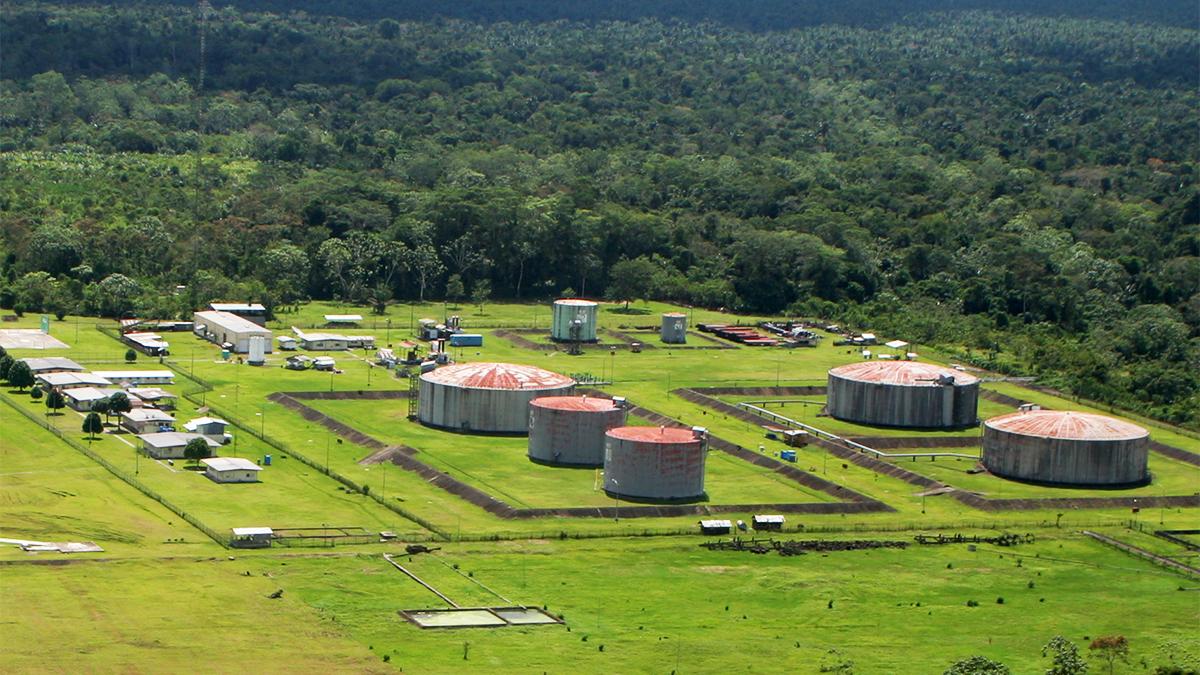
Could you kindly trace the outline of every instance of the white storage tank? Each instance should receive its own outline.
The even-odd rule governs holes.
[[[668,344],[685,344],[686,340],[687,318],[685,314],[679,313],[665,313],[662,315],[661,332],[661,341]]]
[[[977,425],[977,411],[979,380],[970,374],[938,365],[907,361],[874,360],[854,363],[834,368],[828,372],[827,411],[836,419],[871,425],[918,428],[953,428]]]
[[[693,500],[704,497],[705,465],[707,446],[707,431],[697,426],[691,429],[663,427],[625,426],[609,430],[606,435],[604,489],[610,496],[639,500],[664,501]]]
[[[605,452],[605,435],[608,430],[625,424],[627,412],[622,398],[611,399],[598,397],[553,396],[533,399],[529,404],[529,434],[528,457],[535,462],[558,465],[599,467],[603,465]]]
[[[250,365],[259,366],[265,364],[265,358],[267,338],[259,335],[254,335],[249,338],[249,349],[247,361]]]
[[[557,299],[553,304],[551,334],[552,339],[559,341],[567,341],[596,342],[597,338],[598,304],[591,301],[573,298]],[[572,329],[578,327],[578,334]]]
[[[1027,410],[991,418],[984,423],[982,462],[992,474],[1014,479],[1038,483],[1089,486],[1115,486],[1143,484],[1150,478],[1147,470],[1149,439],[1148,430],[1129,422],[1093,413],[1046,410]]]
[[[529,421],[528,405],[531,400],[543,396],[561,396],[573,393],[576,382],[569,377],[529,365],[484,362],[450,365],[420,375],[418,418],[424,424],[453,430],[498,433],[527,433]]]

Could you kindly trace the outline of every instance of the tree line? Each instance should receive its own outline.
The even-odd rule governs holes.
[[[3,8],[5,60],[0,92],[0,306],[32,311],[180,315],[214,297],[254,299],[275,307],[311,297],[366,303],[480,293],[538,299],[565,293],[621,299],[650,297],[754,312],[815,314],[962,349],[993,365],[1030,370],[1071,391],[1182,423],[1199,424],[1200,198],[1196,188],[1195,79],[1200,43],[1194,28],[1000,12],[913,12],[883,23],[827,21],[760,32],[726,22],[659,19],[501,22],[257,13],[222,5],[206,21],[205,84],[198,92],[199,26],[194,12],[169,4],[136,7],[34,4]]]

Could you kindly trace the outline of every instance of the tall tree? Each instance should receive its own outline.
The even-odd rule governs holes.
[[[17,361],[9,367],[7,374],[7,380],[13,386],[17,387],[19,391],[23,391],[25,388],[33,385],[35,380],[34,376],[28,364],[24,361]]]
[[[48,415],[53,414],[57,414],[57,411],[65,407],[65,400],[63,395],[58,389],[51,389],[47,395],[45,401],[45,405],[48,411]]]
[[[94,439],[96,434],[103,432],[103,423],[99,415],[94,411],[88,413],[84,419],[82,426],[82,431],[89,434],[89,439]]]

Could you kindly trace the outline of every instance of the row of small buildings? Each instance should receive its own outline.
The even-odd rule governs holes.
[[[149,458],[170,460],[184,459],[186,445],[195,438],[203,439],[213,453],[233,439],[227,431],[228,422],[219,418],[204,416],[185,422],[182,431],[175,431],[176,418],[169,412],[175,408],[176,395],[150,384],[168,385],[174,383],[172,371],[151,370],[89,371],[75,361],[64,357],[35,357],[22,359],[30,368],[39,387],[46,391],[60,391],[68,408],[81,413],[90,412],[98,401],[108,399],[116,393],[124,393],[130,401],[131,409],[119,413],[119,427],[138,437],[141,449]],[[211,457],[201,460],[207,477],[217,482],[257,482],[261,467],[248,460],[237,458]]]

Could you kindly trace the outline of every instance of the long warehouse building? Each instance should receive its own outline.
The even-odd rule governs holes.
[[[263,337],[265,343],[264,350],[268,353],[272,351],[273,335],[269,330],[243,317],[225,311],[198,311],[193,314],[194,331],[198,336],[220,345],[230,345],[230,350],[236,353],[250,353],[250,339],[256,336]]]

